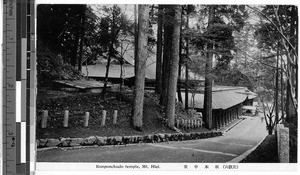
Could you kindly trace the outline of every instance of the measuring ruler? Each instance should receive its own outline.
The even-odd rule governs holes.
[[[34,172],[35,154],[35,85],[36,87],[35,78],[35,28],[34,24],[35,20],[35,7],[34,0],[3,0],[3,98],[3,169],[2,173],[6,175],[29,174]]]
[[[3,174],[16,174],[16,114],[16,77],[16,42],[17,38],[16,33],[16,1],[12,0],[4,0],[3,5],[3,67],[3,127]]]

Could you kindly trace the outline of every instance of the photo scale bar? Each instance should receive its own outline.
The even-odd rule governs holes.
[[[36,96],[35,98],[36,92],[36,67],[35,36],[35,11],[36,9],[35,0],[27,0],[27,24],[30,24],[27,27],[29,33],[27,33],[27,39],[29,44],[27,46],[27,55],[28,53],[27,62],[27,86],[26,101],[29,101],[26,104],[26,148],[27,146],[26,155],[26,174],[34,174],[36,167],[35,163],[36,157],[35,129],[36,107]]]
[[[16,100],[16,55],[17,57],[16,42],[17,38],[16,33],[16,1],[12,0],[6,0],[3,4],[3,13],[4,11],[3,20],[5,25],[3,27],[4,32],[3,33],[3,47],[5,51],[3,54],[4,58],[3,59],[4,72],[3,89],[3,96],[5,97],[3,103],[3,165],[3,174],[10,175],[10,174],[15,175],[16,173],[16,146],[17,142],[16,127],[16,114],[15,116],[16,108],[15,102]]]
[[[26,174],[26,117],[26,72],[27,46],[26,48],[27,42],[27,36],[26,38],[27,30],[27,9],[26,11],[27,5],[27,0],[17,0],[17,57],[16,64],[17,70],[16,74],[17,86],[16,93],[17,91],[16,103],[16,107],[17,135],[17,155],[16,159],[17,167],[17,174]]]

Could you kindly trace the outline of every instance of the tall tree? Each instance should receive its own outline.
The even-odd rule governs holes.
[[[260,47],[271,50],[274,45],[272,41],[277,38],[280,42],[281,49],[280,53],[283,53],[287,61],[286,70],[286,106],[286,122],[293,116],[297,116],[297,108],[298,104],[296,91],[298,82],[296,76],[298,61],[298,53],[297,49],[298,41],[295,36],[297,36],[297,24],[298,22],[297,7],[292,5],[267,5],[261,10],[254,7],[249,7],[259,14],[260,17],[264,19],[260,28],[257,29],[257,33],[259,33],[258,46],[262,46]]]
[[[103,15],[100,17],[100,21],[99,28],[100,28],[99,33],[101,39],[99,43],[102,47],[102,53],[104,53],[103,56],[107,58],[107,61],[105,77],[103,90],[101,94],[103,98],[106,92],[108,82],[108,78],[111,60],[112,58],[116,58],[119,53],[117,49],[118,48],[120,47],[120,41],[121,41],[120,37],[121,35],[125,35],[127,34],[127,30],[129,30],[131,25],[122,9],[117,5],[108,6],[110,5],[106,6],[100,6],[100,10],[99,8],[100,14],[98,15]],[[101,12],[105,14],[101,14],[101,13]]]
[[[275,83],[275,99],[274,97],[275,105],[275,123],[278,123],[279,119],[279,101],[278,103],[279,99],[279,40],[277,43],[277,51],[276,64],[276,68]]]
[[[137,58],[138,44],[138,24],[137,20],[138,20],[137,14],[138,14],[137,10],[137,6],[135,3],[134,8],[134,48],[135,48],[134,52],[134,56],[135,62],[137,62]],[[137,75],[137,66],[135,63],[135,75]]]
[[[188,104],[189,98],[188,97],[189,89],[188,83],[189,81],[189,68],[188,64],[189,56],[189,45],[190,39],[188,38],[190,38],[188,35],[186,38],[185,36],[186,44],[186,48],[185,46],[186,51],[185,64],[185,110],[188,110],[189,108],[189,102]],[[191,6],[187,5],[186,20],[186,30],[189,31],[189,24],[190,12],[189,7]]]
[[[138,8],[138,43],[136,65],[137,70],[136,68],[135,84],[134,93],[133,114],[133,124],[136,129],[140,130],[142,129],[143,121],[142,123],[143,115],[144,93],[145,75],[145,71],[147,55],[147,47],[149,23],[149,6],[147,5],[139,5]]]
[[[168,102],[166,108],[166,116],[168,119],[168,124],[170,128],[174,128],[175,110],[175,105],[176,91],[178,76],[179,56],[179,51],[178,53],[179,47],[180,35],[181,19],[181,15],[182,9],[180,5],[176,5],[171,9],[174,9],[174,21],[173,19],[174,26],[172,34],[172,45],[171,49],[170,66],[170,70],[168,88]]]
[[[80,45],[79,50],[78,65],[78,69],[81,73],[82,68],[82,64],[83,52],[84,41],[85,33],[86,14],[85,13],[86,9],[86,5],[84,5],[83,4],[82,9],[80,16],[81,14],[81,20],[80,35]]]
[[[119,10],[117,6],[115,5],[113,5],[112,10],[112,17],[111,26],[111,30],[109,34],[108,49],[108,55],[106,68],[105,79],[103,89],[101,94],[103,99],[106,92],[108,81],[108,77],[110,65],[111,59],[113,57],[116,55],[116,50],[114,49],[114,45],[116,41],[117,37],[116,26],[116,17]]]
[[[70,63],[74,68],[77,61],[78,48],[80,36],[81,31],[80,31],[82,23],[81,24],[83,13],[92,13],[92,8],[82,8],[87,5],[56,5],[39,5],[37,9],[37,20],[39,21],[37,24],[38,41],[39,47],[46,47],[56,54],[60,54],[63,58],[65,63]],[[89,22],[85,25],[94,25],[90,23],[93,20],[89,20]],[[91,16],[87,16],[88,18]]]
[[[174,12],[171,6],[169,5],[165,5],[164,8],[164,30],[163,41],[164,39],[163,48],[163,52],[162,79],[162,89],[160,97],[160,104],[165,107],[168,102],[167,100],[168,92],[168,88],[170,69],[171,45],[172,47],[172,38],[174,19]]]
[[[179,62],[178,75],[177,92],[178,100],[182,105],[183,99],[182,101],[181,86],[181,75],[182,71],[183,59],[182,47],[183,43],[182,36],[183,38],[182,32],[183,24],[182,20],[183,22],[183,13],[181,13],[181,17],[180,32],[179,50]],[[182,9],[183,11],[183,8]]]
[[[204,102],[204,114],[206,123],[208,128],[211,129],[212,129],[212,68],[213,50],[213,43],[209,42],[208,44],[207,42],[207,57],[205,71],[205,83]],[[215,7],[212,5],[213,6],[209,6],[209,14],[208,29],[209,31],[212,27],[212,23],[214,19],[214,11]]]
[[[163,5],[159,5],[158,8],[158,15],[157,32],[157,44],[156,67],[156,83],[155,90],[157,94],[159,94],[161,93],[162,85],[162,49],[163,25]]]

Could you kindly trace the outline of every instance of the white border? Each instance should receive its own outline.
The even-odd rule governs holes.
[[[235,171],[222,170],[222,171],[213,170],[209,171],[205,170],[185,170],[182,168],[185,163],[168,163],[170,164],[161,163],[164,170],[158,171],[131,171],[125,170],[121,171],[109,170],[95,170],[96,163],[36,163],[36,174],[40,175],[45,174],[88,174],[97,174],[101,173],[110,174],[142,174],[146,175],[155,173],[164,174],[170,174],[174,175],[189,174],[220,174],[224,175],[228,174],[232,175],[237,174],[264,174],[262,175],[271,174],[281,174],[283,173],[287,175],[292,174],[298,174],[300,168],[299,163],[295,164],[282,164],[278,163],[270,164],[261,164],[257,163],[249,164],[239,164],[239,170]],[[300,2],[293,0],[277,1],[259,0],[243,1],[221,0],[223,1],[215,0],[214,1],[208,0],[186,0],[182,1],[166,0],[141,0],[137,1],[127,0],[112,0],[108,1],[98,0],[86,0],[82,1],[78,0],[74,1],[50,0],[36,0],[37,4],[46,4],[51,3],[68,4],[68,3],[72,4],[76,3],[81,4],[83,3],[88,4],[93,4],[97,3],[104,4],[201,4],[267,4],[297,4]],[[186,164],[192,167],[196,164],[199,165],[205,165],[214,166],[217,164],[211,163],[200,163],[191,164]],[[126,163],[116,163],[125,165]],[[141,163],[136,165],[142,165]],[[220,165],[225,165],[225,163]],[[299,156],[299,150],[298,153]]]

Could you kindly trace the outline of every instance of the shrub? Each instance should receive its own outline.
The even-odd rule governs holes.
[[[62,56],[56,54],[46,48],[42,49],[38,47],[37,50],[37,81],[38,87],[47,87],[51,86],[52,81],[55,80],[75,80],[82,79],[83,75],[79,71],[69,64],[64,62]]]

